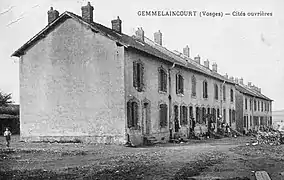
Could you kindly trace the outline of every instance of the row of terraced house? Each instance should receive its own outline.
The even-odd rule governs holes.
[[[19,57],[20,79],[21,125],[21,139],[29,141],[79,139],[83,141],[101,143],[124,143],[131,140],[137,144],[143,144],[143,138],[154,137],[159,140],[167,140],[176,134],[187,137],[192,130],[192,124],[208,125],[209,114],[216,123],[218,118],[222,122],[230,125],[232,129],[239,130],[257,128],[261,125],[271,125],[271,105],[272,100],[261,94],[260,89],[250,84],[245,86],[242,79],[230,77],[218,73],[217,64],[213,63],[211,69],[208,59],[202,63],[199,56],[191,58],[189,46],[185,46],[182,53],[166,49],[162,43],[162,33],[159,31],[154,34],[154,41],[144,36],[144,30],[140,27],[132,37],[122,33],[122,21],[118,18],[111,21],[113,27],[109,28],[93,21],[94,8],[90,3],[82,7],[82,17],[67,11],[61,14],[52,8],[48,12],[48,25],[41,31],[11,55]]]

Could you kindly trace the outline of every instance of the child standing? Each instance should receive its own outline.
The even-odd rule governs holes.
[[[4,133],[4,137],[6,138],[6,144],[8,148],[10,146],[10,142],[12,133],[10,132],[8,128],[7,127]]]

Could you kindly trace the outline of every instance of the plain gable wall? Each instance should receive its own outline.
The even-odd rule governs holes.
[[[25,139],[40,140],[46,138],[66,138],[77,137],[89,141],[108,143],[109,142],[122,143],[125,139],[125,109],[124,100],[125,96],[124,83],[124,47],[116,47],[116,43],[102,35],[93,32],[84,25],[75,20],[70,18],[61,24],[45,37],[28,50],[21,58],[20,67],[20,91],[21,113],[21,137]]]

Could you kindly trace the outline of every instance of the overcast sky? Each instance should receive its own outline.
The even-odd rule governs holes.
[[[111,28],[111,20],[119,16],[122,21],[122,30],[124,34],[133,35],[136,27],[143,27],[146,36],[153,39],[153,33],[159,30],[163,33],[163,45],[169,49],[182,51],[182,48],[189,44],[191,51],[191,57],[200,54],[202,63],[205,59],[209,59],[210,67],[214,61],[218,64],[218,71],[223,74],[228,73],[229,76],[239,77],[243,77],[245,83],[250,82],[261,88],[263,94],[274,100],[273,105],[273,110],[284,109],[284,13],[283,9],[284,5],[284,0],[230,0],[217,0],[213,1],[209,0],[181,0],[177,1],[151,0],[126,0],[122,1],[104,0],[94,0],[90,3],[94,6],[94,21],[102,24]],[[68,10],[81,16],[81,6],[86,4],[88,1],[70,0],[0,0],[0,34],[1,38],[0,45],[0,89],[7,93],[12,92],[15,103],[19,103],[19,82],[18,59],[14,57],[10,57],[11,54],[47,25],[47,10],[52,6],[61,13]],[[146,17],[138,16],[138,11],[143,10],[172,10],[201,11],[231,13],[234,11],[242,11],[246,13],[264,11],[272,14],[272,16],[256,17],[234,17],[232,16],[220,17]]]

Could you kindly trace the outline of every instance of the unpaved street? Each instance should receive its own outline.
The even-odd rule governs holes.
[[[16,135],[12,142],[12,147],[8,149],[4,147],[3,137],[1,140],[0,161],[0,179],[104,179],[206,179],[254,179],[253,172],[259,170],[263,170],[267,171],[272,179],[279,180],[284,179],[281,173],[284,173],[284,146],[271,146],[267,145],[247,146],[246,144],[250,139],[249,137],[231,138],[226,138],[218,140],[191,141],[187,143],[177,144],[164,144],[151,147],[133,148],[110,145],[93,145],[69,143],[27,143],[19,142]]]

